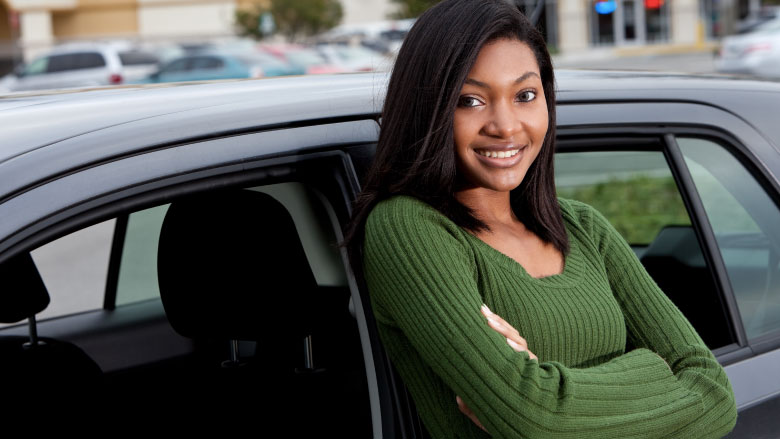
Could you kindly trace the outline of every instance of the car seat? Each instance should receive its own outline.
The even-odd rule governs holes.
[[[27,318],[29,325],[29,336],[0,336],[0,374],[3,378],[3,396],[7,399],[24,395],[37,396],[50,395],[65,389],[77,389],[81,392],[96,390],[102,376],[101,368],[82,350],[72,343],[38,336],[37,331],[36,314],[44,310],[50,302],[47,290],[32,258],[29,253],[22,253],[0,264],[0,276],[4,285],[0,294],[0,323],[15,323]]]
[[[191,196],[171,202],[162,225],[158,250],[158,279],[163,306],[171,325],[179,334],[194,339],[197,343],[226,346],[224,357],[218,360],[211,352],[205,355],[203,373],[192,381],[193,388],[208,388],[215,399],[200,402],[211,405],[252,394],[252,404],[243,408],[289,428],[284,435],[295,437],[305,432],[314,433],[325,423],[342,420],[344,406],[339,407],[339,392],[332,371],[317,366],[318,334],[324,333],[334,316],[331,310],[336,301],[347,317],[347,296],[341,303],[320,292],[291,216],[281,203],[268,194],[244,189],[230,189]],[[256,342],[254,352],[241,352],[248,342]],[[223,414],[235,416],[236,405]],[[299,419],[306,412],[306,423]]]

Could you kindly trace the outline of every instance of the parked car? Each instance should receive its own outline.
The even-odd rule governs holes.
[[[416,19],[412,19],[392,20],[388,20],[379,22],[341,25],[319,36],[319,40],[323,42],[336,43],[353,43],[357,40],[363,45],[373,50],[389,55],[394,58],[398,51],[403,40]]]
[[[344,251],[337,246],[376,143],[386,74],[299,77],[147,88],[135,87],[1,98],[0,201],[0,322],[0,346],[18,346],[1,353],[0,374],[7,384],[45,393],[58,377],[80,390],[97,381],[107,390],[99,400],[113,411],[133,405],[195,408],[209,415],[184,419],[178,426],[196,428],[207,420],[254,419],[236,428],[264,429],[270,423],[283,426],[288,437],[310,434],[351,437],[424,438],[412,402],[379,343],[366,289],[352,277]],[[688,317],[729,374],[740,412],[734,438],[771,437],[779,431],[780,387],[780,125],[775,122],[780,83],[642,73],[559,72],[557,174],[560,194],[593,203],[620,229],[657,282]],[[52,347],[64,342],[70,354],[41,361],[45,373],[29,366],[13,368],[15,355],[39,351],[17,347],[40,336]]]
[[[719,56],[716,63],[717,71],[724,73],[739,73],[768,78],[780,78],[780,17],[764,22],[752,28],[750,32],[727,37],[723,39]]]
[[[371,71],[391,71],[392,63],[391,59],[376,51],[360,45],[355,46],[345,45],[327,44],[329,45],[318,45],[316,48],[317,52],[326,59],[329,64],[335,65],[348,72]]]
[[[265,53],[271,54],[291,65],[304,69],[306,74],[321,74],[342,73],[348,70],[332,63],[327,60],[315,50],[300,45],[290,44],[262,44],[257,47]]]
[[[203,52],[178,57],[161,66],[157,71],[147,77],[137,81],[137,83],[151,83],[197,81],[227,79],[240,79],[302,74],[304,73],[304,69],[291,66],[269,55],[260,53],[240,56],[218,53]]]
[[[6,76],[0,83],[0,92],[8,92],[93,86],[114,85],[133,81],[146,76],[156,70],[159,60],[152,52],[141,50],[122,44],[103,44],[81,43],[61,46],[21,67],[14,73]]]
[[[736,30],[739,35],[753,31],[758,26],[768,21],[780,18],[780,6],[763,6],[758,12],[758,13],[743,20],[737,23]]]

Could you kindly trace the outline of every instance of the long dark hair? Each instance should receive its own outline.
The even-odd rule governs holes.
[[[364,186],[354,205],[352,221],[347,228],[344,244],[348,249],[352,266],[358,275],[362,274],[362,248],[365,222],[372,208],[380,201],[395,195],[410,195],[428,203],[460,226],[472,231],[488,229],[487,225],[473,215],[473,211],[456,200],[457,171],[454,142],[453,121],[454,113],[463,84],[481,49],[486,43],[505,38],[527,43],[535,55],[540,71],[549,117],[548,131],[539,154],[520,185],[510,193],[511,206],[518,219],[530,230],[566,255],[570,246],[555,192],[553,162],[556,116],[553,67],[544,39],[516,7],[503,0],[444,0],[421,15],[406,37],[398,55],[389,83],[382,113],[381,130],[374,160],[368,172]]]

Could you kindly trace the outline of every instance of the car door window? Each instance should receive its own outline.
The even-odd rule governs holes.
[[[77,69],[78,67],[78,54],[62,54],[58,55],[51,55],[47,70],[48,73],[54,73]]]
[[[116,220],[111,219],[73,232],[36,248],[29,253],[49,295],[50,301],[46,308],[35,316],[38,320],[43,320],[101,309],[104,303],[112,241]],[[0,324],[0,327],[12,326],[18,323]]]
[[[715,284],[676,182],[660,146],[658,151],[635,151],[616,149],[605,151],[590,151],[557,153],[555,161],[556,184],[559,196],[578,200],[591,205],[601,212],[630,244],[644,266],[662,290],[683,312],[711,349],[727,345],[733,342],[728,319],[723,310],[718,289]]]
[[[157,276],[157,246],[163,221],[169,205],[166,204],[132,213],[128,217],[121,255],[116,292],[116,305],[119,306],[160,297]],[[316,212],[310,202],[313,196],[305,186],[299,183],[291,182],[255,187],[250,190],[267,193],[281,202],[290,213],[300,235],[301,242],[318,285],[345,287],[347,282],[334,237],[321,213]]]
[[[152,65],[159,64],[159,58],[155,54],[147,52],[132,50],[133,51],[120,52],[119,56],[122,66],[141,65]]]
[[[104,57],[100,53],[96,52],[84,52],[76,55],[74,64],[73,69],[85,69],[103,67],[107,64],[106,63]]]
[[[49,293],[51,301],[47,308],[38,315],[39,320],[102,308],[108,269],[108,265],[115,219],[99,223],[64,236],[32,251],[31,255]]]
[[[119,306],[151,299],[158,299],[160,296],[157,277],[157,246],[163,221],[169,204],[151,208],[132,213],[128,216],[121,254],[116,291],[116,305]]]
[[[655,239],[663,228],[673,226],[690,226],[690,221],[677,186],[663,154],[659,151],[591,151],[587,152],[558,154],[555,165],[558,196],[579,200],[591,205],[605,215],[621,234],[639,253]]]
[[[24,71],[25,76],[42,74],[46,72],[49,63],[50,57],[46,56],[47,57],[42,57],[35,60],[26,67]]]
[[[780,329],[780,211],[766,192],[740,161],[720,144],[706,139],[680,137],[677,140],[713,230],[738,306],[747,336],[751,339]]]
[[[222,60],[216,57],[211,56],[207,57],[203,56],[204,57],[198,57],[193,59],[192,66],[192,70],[213,70],[222,68],[224,64]]]
[[[169,74],[183,72],[187,71],[190,60],[189,58],[183,58],[185,59],[180,59],[173,61],[166,66],[162,69],[161,73],[165,74]]]

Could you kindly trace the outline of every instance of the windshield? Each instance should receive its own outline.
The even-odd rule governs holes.
[[[761,24],[756,26],[754,32],[759,33],[776,33],[780,32],[780,19],[775,19]]]

